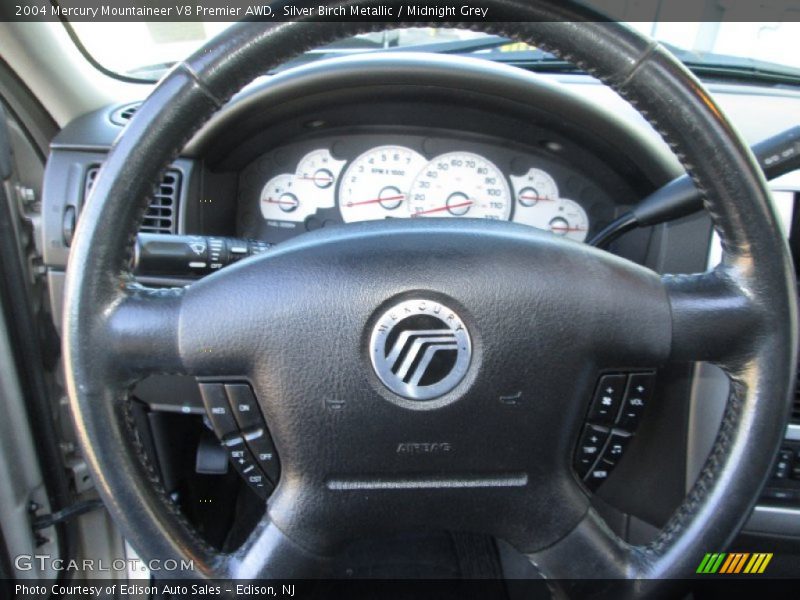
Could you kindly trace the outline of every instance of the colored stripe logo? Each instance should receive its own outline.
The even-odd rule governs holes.
[[[696,571],[699,574],[763,574],[767,566],[773,557],[773,553],[706,553]]]

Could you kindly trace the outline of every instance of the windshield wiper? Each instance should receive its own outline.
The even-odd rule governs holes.
[[[375,50],[386,52],[401,52],[405,51],[446,54],[468,54],[497,48],[513,42],[511,39],[500,36],[487,35],[475,38],[443,41],[403,46],[398,46]]]
[[[176,64],[176,61],[168,61],[170,62],[165,62],[142,66],[126,71],[125,74],[134,77],[140,78],[144,80],[151,80],[155,82]]]
[[[305,53],[274,70],[273,74],[289,68],[337,56],[356,54],[407,52],[419,52],[469,56],[478,54],[481,58],[542,72],[581,72],[576,66],[545,51],[533,48],[507,50],[502,47],[515,42],[505,36],[486,36],[473,38],[394,46],[348,46],[341,42]],[[698,76],[713,77],[765,83],[798,85],[800,81],[800,70],[780,64],[755,59],[718,54],[692,52],[670,44],[661,43]],[[128,75],[156,80],[173,66],[174,61],[134,68]]]
[[[686,66],[698,76],[715,77],[767,83],[799,85],[800,81],[800,70],[785,65],[751,58],[711,53],[699,53],[686,50],[666,43],[661,43],[668,49]]]
[[[489,35],[468,39],[452,40],[418,44],[382,47],[350,47],[337,43],[307,52],[285,63],[271,72],[273,74],[297,66],[333,57],[357,54],[362,55],[376,53],[417,52],[467,56],[477,54],[486,59],[541,70],[565,72],[578,70],[574,65],[559,59],[545,51],[534,49],[503,51],[502,47],[515,42],[507,37]],[[166,62],[136,68],[128,72],[128,75],[157,80],[176,63]]]
[[[444,54],[464,56],[477,55],[485,59],[543,71],[578,71],[577,67],[556,57],[548,52],[534,48],[507,51],[502,48],[515,42],[507,37],[489,35],[463,40],[452,40],[402,46],[394,46],[370,49],[345,50],[340,48],[325,48],[310,52],[292,61],[280,69],[343,54],[357,54],[413,52]]]

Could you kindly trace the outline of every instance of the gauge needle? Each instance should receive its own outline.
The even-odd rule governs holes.
[[[317,181],[328,182],[332,182],[335,180],[329,176],[299,176],[298,179],[305,180]]]
[[[586,231],[586,228],[575,227],[553,226],[550,228],[552,231],[563,232],[579,232]]]
[[[348,202],[345,206],[350,207],[372,204],[383,202],[398,200],[402,200],[406,195],[396,195],[380,198],[376,198],[364,201],[354,202]]]
[[[297,204],[296,202],[292,201],[287,201],[277,200],[270,198],[266,198],[265,202],[274,204],[285,205],[289,205],[293,206]]]
[[[553,201],[553,199],[546,197],[530,195],[520,195],[519,198],[524,200],[539,201]]]
[[[474,204],[474,201],[469,201],[463,202],[456,204],[451,205],[447,205],[414,213],[410,216],[413,218],[422,215],[445,211],[448,210],[470,206]]]

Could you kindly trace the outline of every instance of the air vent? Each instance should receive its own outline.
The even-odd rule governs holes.
[[[795,391],[790,416],[790,423],[796,425],[800,425],[800,357],[799,355],[796,375],[798,376],[795,385]],[[795,236],[799,233],[793,226],[790,241],[794,241]],[[798,301],[800,301],[800,283],[798,286]],[[796,270],[800,269],[800,263],[796,262],[795,267]],[[800,201],[800,193],[797,193],[798,199]],[[797,203],[794,208],[798,208]],[[795,255],[795,261],[797,261],[797,257]]]
[[[111,122],[120,126],[126,126],[141,105],[141,101],[136,103],[128,104],[121,107],[112,112],[109,118],[110,118]]]
[[[177,211],[181,182],[181,172],[175,169],[169,169],[165,173],[160,183],[156,188],[152,199],[148,207],[139,230],[140,232],[147,233],[176,234],[177,225]],[[86,200],[100,169],[100,165],[93,165],[87,170],[84,189],[84,201]]]
[[[90,166],[86,173],[83,196],[83,203],[85,203],[93,186],[100,169],[100,165],[94,165]]]

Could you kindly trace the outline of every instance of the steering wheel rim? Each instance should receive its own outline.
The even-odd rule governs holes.
[[[794,375],[796,316],[794,273],[785,241],[773,232],[779,231],[764,180],[750,153],[698,81],[663,48],[617,23],[597,22],[596,16],[577,4],[546,1],[485,0],[493,14],[512,15],[517,23],[470,23],[471,28],[537,44],[598,77],[635,106],[664,137],[706,197],[706,207],[723,244],[723,263],[709,274],[661,278],[659,288],[642,272],[588,249],[568,249],[569,255],[612,269],[638,280],[644,306],[635,308],[643,318],[654,305],[659,316],[669,312],[669,327],[649,343],[650,358],[713,361],[724,369],[731,381],[731,393],[718,438],[698,481],[654,543],[640,548],[614,537],[591,508],[559,537],[529,551],[532,562],[552,578],[640,578],[629,590],[643,593],[657,590],[661,579],[685,577],[693,571],[702,553],[723,548],[747,516],[767,472],[783,435]],[[232,554],[221,554],[201,541],[159,489],[134,438],[125,400],[130,385],[145,374],[158,372],[195,373],[214,368],[208,356],[199,356],[204,342],[185,333],[192,302],[205,319],[210,316],[198,290],[189,300],[182,290],[157,291],[134,286],[128,268],[129,253],[151,184],[199,127],[245,84],[259,74],[308,49],[342,37],[386,27],[382,24],[293,22],[272,27],[256,24],[237,24],[172,71],[154,91],[111,150],[81,217],[71,253],[65,293],[64,349],[68,392],[81,445],[102,497],[130,543],[142,556],[194,561],[197,576],[216,577],[288,576],[316,572],[324,558],[306,538],[299,542],[289,531],[292,520],[264,519],[244,547]],[[353,247],[388,234],[401,238],[411,231],[400,225],[377,233],[357,228],[343,240],[321,237],[309,244],[317,251],[334,242]],[[419,227],[455,239],[465,228],[448,224]],[[518,234],[504,230],[489,241],[516,244]],[[227,352],[233,342],[216,331],[210,336]],[[305,252],[303,241],[281,250],[284,256]],[[549,242],[538,241],[536,251],[547,251]],[[473,239],[481,232],[467,229]]]

